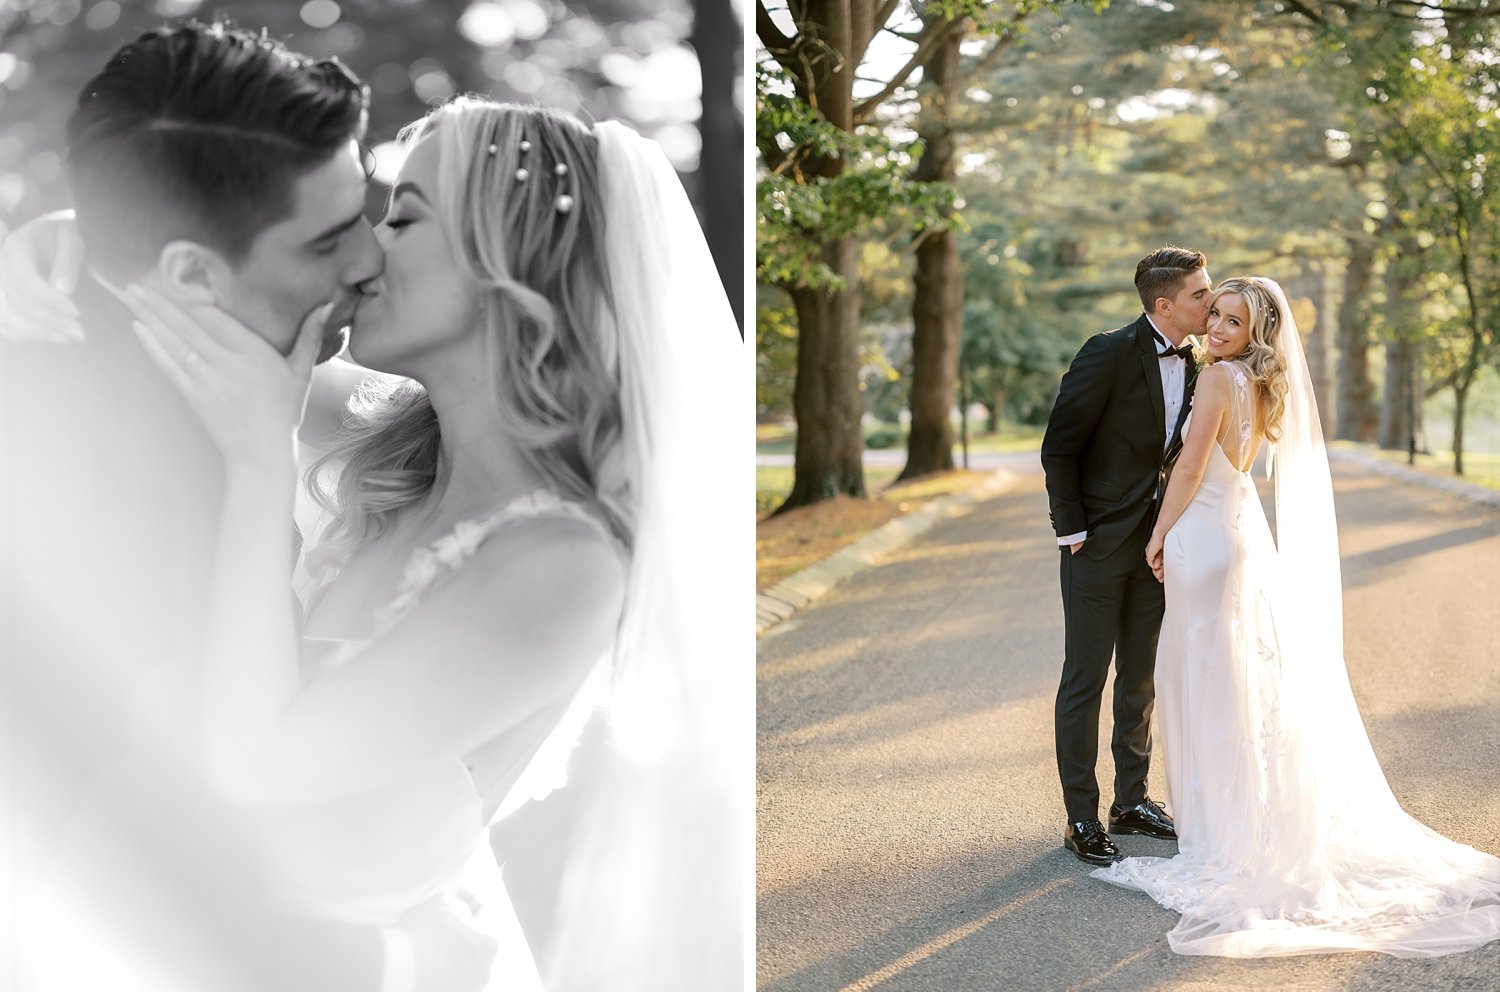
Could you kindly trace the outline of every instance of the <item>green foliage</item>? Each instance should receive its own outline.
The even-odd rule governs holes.
[[[831,240],[867,232],[877,225],[915,226],[941,223],[951,209],[954,192],[947,184],[915,182],[907,174],[920,146],[897,147],[878,128],[862,127],[847,132],[827,121],[815,108],[793,94],[791,81],[776,63],[763,58],[756,66],[756,136],[761,158],[756,187],[757,213],[756,261],[758,282],[789,288],[843,289],[843,281],[822,257],[823,246]]]
[[[1384,125],[1374,138],[1390,194],[1388,228],[1406,233],[1417,232],[1426,246],[1417,283],[1426,294],[1423,327],[1394,331],[1424,341],[1428,378],[1466,390],[1484,368],[1500,359],[1500,172],[1500,103],[1500,66],[1493,64],[1492,25],[1456,21],[1372,41],[1351,68],[1358,73],[1372,115]],[[1360,28],[1357,23],[1342,30],[1351,36]]]
[[[1331,156],[1327,133],[1348,128],[1347,115],[1322,78],[1329,66],[1304,54],[1313,32],[1262,14],[1255,3],[1155,5],[1116,4],[1099,14],[1078,6],[1041,12],[1015,49],[970,82],[958,123],[966,136],[958,185],[971,231],[959,238],[967,281],[962,358],[974,398],[1014,421],[1037,423],[1046,418],[1061,374],[1086,336],[1131,321],[1140,308],[1131,284],[1135,260],[1166,241],[1203,249],[1216,279],[1245,270],[1275,275],[1291,286],[1318,264],[1338,264],[1351,234],[1363,234],[1367,198]]]
[[[757,381],[756,389],[757,417],[758,422],[772,422],[792,415],[792,395],[795,382],[797,349],[795,311],[783,295],[767,286],[757,293],[756,322],[755,326]]]

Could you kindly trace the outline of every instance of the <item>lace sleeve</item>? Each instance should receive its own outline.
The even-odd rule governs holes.
[[[1248,371],[1239,362],[1231,361],[1224,363],[1231,374],[1230,418],[1222,444],[1232,464],[1241,471],[1245,470],[1246,453],[1254,448],[1253,430],[1255,409],[1254,386]]]
[[[548,490],[537,490],[516,499],[485,519],[460,521],[448,534],[425,547],[414,550],[405,567],[395,599],[377,610],[375,628],[378,635],[388,630],[400,616],[413,607],[442,579],[455,573],[475,554],[482,543],[505,524],[525,519],[546,516],[565,516],[588,524],[598,530],[620,553],[619,544],[597,517],[576,503],[562,499]]]

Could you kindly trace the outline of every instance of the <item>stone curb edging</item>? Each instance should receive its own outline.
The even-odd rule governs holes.
[[[1327,451],[1330,459],[1353,463],[1373,473],[1447,492],[1465,499],[1500,509],[1500,491],[1460,480],[1456,478],[1436,477],[1417,471],[1406,465],[1387,461],[1363,452],[1329,447]]]
[[[820,597],[842,581],[872,565],[942,521],[965,514],[981,502],[999,495],[1019,477],[1003,468],[968,490],[936,499],[920,508],[888,521],[860,539],[759,594],[756,599],[756,621],[757,637]]]

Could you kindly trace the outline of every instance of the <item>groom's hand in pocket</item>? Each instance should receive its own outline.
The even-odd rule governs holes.
[[[1085,541],[1078,541],[1070,545],[1070,552],[1075,555],[1079,552]]]

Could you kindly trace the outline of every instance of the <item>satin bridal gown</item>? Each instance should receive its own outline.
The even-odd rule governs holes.
[[[1435,833],[1404,813],[1390,791],[1353,703],[1342,661],[1324,667],[1324,683],[1315,681],[1294,650],[1299,633],[1278,625],[1278,552],[1248,467],[1255,453],[1253,384],[1246,368],[1233,361],[1229,425],[1211,451],[1201,486],[1165,541],[1165,612],[1155,666],[1157,742],[1164,757],[1168,800],[1179,834],[1179,854],[1173,858],[1132,857],[1092,873],[1105,881],[1144,892],[1182,917],[1167,939],[1178,954],[1260,957],[1349,950],[1379,951],[1397,956],[1430,956],[1472,949],[1500,936],[1500,860]]]
[[[482,747],[380,790],[336,802],[273,811],[264,818],[268,857],[276,883],[290,893],[291,909],[308,915],[400,931],[408,914],[437,910],[452,917],[457,925],[475,927],[500,943],[486,992],[540,992],[542,987],[534,959],[513,909],[489,840],[488,828],[532,800],[565,784],[568,758],[608,684],[610,656],[606,652],[571,699],[540,710]],[[484,520],[460,523],[449,535],[412,555],[396,599],[376,614],[374,632],[378,634],[440,582],[463,567],[480,545],[498,530],[544,515],[564,515],[587,523],[609,536],[601,521],[581,507],[541,489],[513,501]],[[356,663],[367,638],[305,637],[305,681],[332,666]],[[304,592],[310,630],[316,630],[316,606],[333,575]]]

